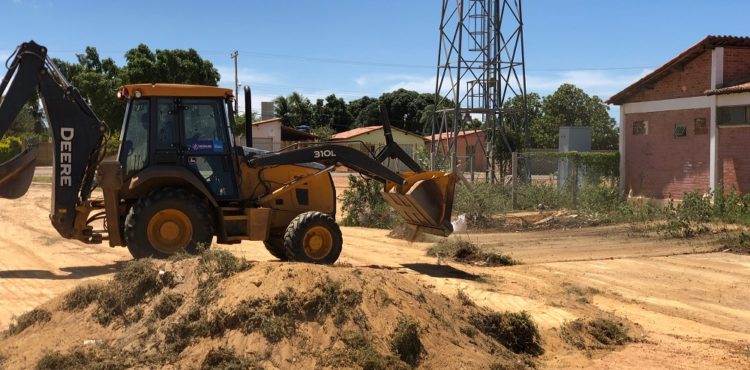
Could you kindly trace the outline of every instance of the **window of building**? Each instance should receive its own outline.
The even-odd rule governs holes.
[[[679,124],[675,124],[674,129],[674,137],[677,138],[682,137],[686,137],[687,135],[687,129],[685,125]]]
[[[633,124],[633,135],[646,135],[648,130],[648,121],[635,121]]]
[[[704,135],[708,134],[709,128],[708,130],[707,122],[706,118],[696,118],[694,121],[694,134],[697,135]]]
[[[720,125],[743,125],[750,124],[750,106],[729,106],[725,107],[717,107],[717,123]]]

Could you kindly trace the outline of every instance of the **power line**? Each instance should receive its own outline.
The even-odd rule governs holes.
[[[278,60],[294,60],[326,64],[350,65],[376,67],[426,69],[434,70],[438,67],[433,65],[413,64],[395,63],[379,61],[367,61],[337,58],[329,58],[288,54],[282,54],[243,50],[238,50],[245,55]],[[613,66],[611,67],[592,67],[570,68],[527,68],[526,70],[530,72],[560,72],[583,71],[604,71],[627,70],[637,70],[657,68],[659,66]],[[225,55],[226,51],[208,50],[198,52],[204,55]],[[58,53],[75,54],[81,54],[81,51],[54,50],[50,54]],[[100,50],[96,50],[101,53],[114,54],[120,53],[124,55],[125,51]]]

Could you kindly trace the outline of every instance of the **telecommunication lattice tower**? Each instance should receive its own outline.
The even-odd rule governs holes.
[[[501,145],[510,151],[510,145],[505,134],[505,129],[512,128],[527,131],[527,121],[525,117],[519,122],[506,122],[503,118],[502,107],[507,100],[517,96],[522,98],[523,112],[526,104],[526,78],[525,74],[522,7],[521,0],[443,0],[439,32],[440,36],[435,93],[436,103],[432,121],[431,165],[433,169],[448,162],[452,170],[467,171],[484,170],[488,181],[495,181],[495,158],[492,154],[496,145]],[[480,152],[469,138],[471,131],[466,129],[477,126],[476,120],[482,122],[478,129],[485,134]],[[484,168],[478,168],[476,158],[481,151],[484,161]],[[466,141],[462,153],[458,151],[462,140]]]

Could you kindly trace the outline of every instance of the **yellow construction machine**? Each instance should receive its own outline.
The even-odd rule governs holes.
[[[408,223],[425,232],[445,236],[452,232],[450,221],[456,174],[425,171],[393,141],[386,114],[382,114],[387,145],[376,154],[368,154],[345,145],[324,142],[290,146],[274,153],[252,148],[251,114],[245,126],[246,146],[235,145],[230,128],[234,117],[232,90],[217,87],[169,84],[139,84],[122,86],[117,93],[127,104],[117,160],[104,160],[104,144],[109,129],[48,57],[46,48],[31,41],[20,45],[8,61],[8,72],[0,84],[0,92],[7,93],[0,105],[0,134],[4,134],[24,104],[38,88],[54,143],[53,190],[50,220],[62,237],[93,243],[108,240],[110,246],[126,246],[135,258],[168,256],[180,252],[194,253],[203,245],[210,245],[214,235],[221,244],[238,243],[243,240],[262,240],[271,254],[283,260],[330,264],[336,261],[342,249],[342,234],[335,220],[336,193],[330,172],[338,163],[384,184],[383,196]],[[22,153],[0,166],[0,197],[15,198],[22,196],[30,186],[37,152],[30,145]],[[412,171],[398,174],[382,164],[386,159],[399,159]],[[250,107],[250,93],[245,88],[246,107]]]

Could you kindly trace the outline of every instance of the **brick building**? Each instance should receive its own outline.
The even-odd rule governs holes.
[[[683,193],[694,190],[709,191],[722,183],[726,189],[734,188],[742,192],[750,192],[750,37],[708,36],[654,71],[610,98],[606,103],[620,105],[620,142],[622,187],[629,195],[654,198],[681,197]]]

